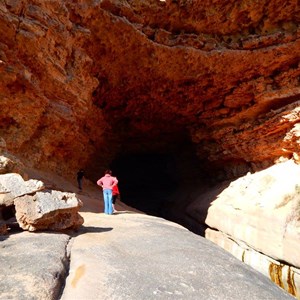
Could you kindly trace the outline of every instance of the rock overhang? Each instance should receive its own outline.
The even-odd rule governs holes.
[[[295,125],[299,119],[297,110],[299,98],[299,36],[297,3],[293,1],[287,6],[272,0],[269,4],[243,1],[210,4],[206,1],[146,1],[142,3],[138,1],[64,2],[45,4],[40,1],[28,1],[27,5],[7,3],[1,5],[4,40],[1,40],[1,67],[3,71],[3,85],[1,89],[5,102],[1,118],[1,132],[10,150],[24,153],[26,158],[33,163],[65,173],[98,159],[96,170],[106,161],[111,161],[121,153],[154,152],[176,152],[185,141],[193,143],[200,161],[206,160],[210,167],[244,162],[248,166],[274,162],[280,156],[297,157],[297,137]],[[28,108],[30,112],[25,119],[24,114]],[[12,23],[10,31],[4,29]]]

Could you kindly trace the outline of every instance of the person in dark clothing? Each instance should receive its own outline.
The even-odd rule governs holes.
[[[84,175],[84,171],[85,170],[81,169],[77,172],[77,181],[79,190],[82,190],[82,182]]]

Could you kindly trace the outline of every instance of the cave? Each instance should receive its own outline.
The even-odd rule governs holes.
[[[10,163],[14,172],[23,172],[23,167],[57,175],[74,182],[74,174],[81,168],[85,169],[87,177],[97,193],[96,181],[102,176],[105,169],[111,169],[119,181],[122,202],[144,213],[174,221],[236,253],[236,244],[231,241],[242,241],[268,256],[277,258],[299,268],[300,262],[295,260],[299,239],[298,197],[299,187],[295,179],[300,178],[298,167],[300,160],[300,120],[299,9],[296,0],[287,3],[273,0],[267,3],[256,1],[217,1],[213,4],[209,1],[109,1],[59,1],[23,0],[0,2],[0,97],[0,150],[6,155],[13,158]],[[283,247],[271,246],[278,236],[273,235],[276,225],[280,233],[284,227]],[[240,250],[240,260],[247,260],[247,249]],[[268,226],[270,235],[264,235]],[[279,218],[286,215],[286,222]],[[269,194],[278,188],[278,193]],[[277,213],[282,209],[285,214]]]
[[[179,183],[179,180],[174,159],[171,155],[167,154],[147,153],[140,154],[136,153],[130,155],[117,157],[112,163],[111,167],[119,181],[119,187],[122,192],[122,201],[130,206],[149,214],[161,217],[163,214],[163,204],[171,198],[173,193],[175,193]]]
[[[27,5],[0,4],[5,12],[0,32],[4,37],[0,51],[1,87],[0,133],[9,152],[18,155],[32,167],[51,171],[67,178],[73,178],[79,168],[86,169],[88,178],[95,182],[106,168],[111,168],[120,181],[123,202],[146,213],[180,221],[179,213],[183,214],[193,188],[208,190],[220,183],[270,166],[280,159],[299,159],[299,153],[297,108],[299,104],[299,36],[297,11],[294,3],[280,8],[280,14],[272,12],[275,6],[252,3],[244,9],[237,8],[233,2],[215,4],[215,13],[209,18],[211,6],[210,1],[198,2],[181,1],[179,6],[172,1],[131,1],[129,5],[121,1],[84,2],[79,1],[62,3],[61,15],[57,14],[57,5],[53,2],[49,6],[40,1],[29,1]],[[11,20],[19,19],[22,11],[19,27],[11,27]],[[137,174],[136,184],[132,179]],[[157,188],[155,178],[160,182]]]
[[[206,159],[197,157],[197,147],[190,141],[186,131],[175,128],[173,133],[160,132],[156,134],[154,140],[147,137],[152,133],[144,134],[144,138],[141,138],[141,133],[135,132],[139,138],[131,138],[130,143],[126,142],[127,135],[119,148],[120,150],[115,155],[107,166],[119,180],[120,200],[129,206],[149,215],[160,217],[180,224],[192,231],[198,234],[204,235],[205,225],[205,212],[202,218],[202,222],[196,222],[186,216],[185,209],[195,198],[192,197],[208,190],[223,178],[215,179],[223,173],[222,166],[215,166]],[[153,144],[153,140],[161,141]]]
[[[186,145],[187,152],[179,152],[175,153],[169,152],[154,152],[132,153],[124,155],[120,155],[113,160],[111,164],[111,168],[119,181],[119,186],[122,193],[122,201],[132,207],[151,215],[168,218],[170,217],[167,211],[167,207],[172,201],[181,186],[187,183],[192,184],[206,184],[203,174],[199,172],[201,163],[191,148]]]

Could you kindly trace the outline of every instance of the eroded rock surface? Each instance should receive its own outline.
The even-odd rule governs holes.
[[[83,224],[84,220],[78,213],[79,209],[82,205],[81,201],[74,194],[57,191],[46,190],[44,191],[35,193],[33,196],[27,195],[15,199],[14,202],[16,210],[16,217],[19,224],[23,229],[31,231],[42,230],[51,230],[58,231],[70,228],[71,229],[78,229]]]
[[[122,212],[114,216],[98,215],[90,213],[84,213],[85,225],[80,228],[80,234],[74,241],[72,246],[70,271],[61,300],[78,299],[97,299],[205,299],[211,300],[216,299],[232,300],[237,299],[258,300],[265,299],[273,300],[294,299],[292,297],[276,286],[267,278],[239,261],[219,247],[209,241],[190,232],[178,225],[159,218],[126,212]]]
[[[0,175],[0,221],[5,221],[10,218],[14,217],[14,212],[17,221],[21,228],[31,231],[42,230],[63,230],[68,228],[76,229],[83,224],[84,221],[78,212],[83,203],[76,197],[75,193],[69,193],[52,190],[46,190],[43,181],[31,179],[26,181],[18,174],[9,173]],[[4,224],[1,232],[6,233]],[[4,216],[6,213],[8,216]]]
[[[65,234],[50,233],[52,232],[35,234],[27,232],[20,232],[5,236],[0,237],[0,262],[1,266],[0,279],[0,300],[13,299],[19,299],[30,300],[34,299],[53,300],[58,299],[66,275],[68,271],[69,255],[67,248],[70,237]]]
[[[69,243],[70,236],[59,233],[34,233],[24,232],[12,234],[8,237],[0,237],[1,254],[0,259],[2,270],[0,274],[0,299],[41,299],[45,300],[68,299],[152,299],[163,298],[196,299],[203,298],[211,300],[215,299],[276,300],[294,299],[262,275],[247,266],[211,242],[193,234],[180,226],[162,219],[124,211],[115,216],[107,216],[103,214],[83,213],[86,222]],[[69,258],[72,258],[69,270]],[[67,276],[66,285],[63,283]]]
[[[26,181],[23,179],[21,175],[14,173],[10,173],[6,174],[0,175],[0,194],[9,194],[11,198],[12,199],[28,194],[32,194],[39,191],[43,190],[45,187],[43,183],[43,182],[36,180],[31,179]]]
[[[199,160],[195,165],[206,176],[218,181],[239,176],[265,168],[286,158],[299,162],[300,74],[299,4],[297,0],[283,2],[278,0],[262,1],[178,1],[117,1],[107,0],[103,1],[81,0],[75,1],[8,0],[0,2],[0,150],[4,149],[23,158],[27,165],[50,170],[70,178],[79,167],[87,166],[89,175],[95,178],[118,154],[146,152],[169,153],[177,157],[183,154],[186,143],[190,143]],[[261,229],[254,228],[262,236],[265,223],[271,228],[274,220],[278,218],[279,249],[276,242],[265,250],[278,257],[284,257],[295,263],[290,257],[293,250],[285,249],[285,243],[294,246],[293,237],[298,240],[297,217],[286,211],[292,203],[275,208],[256,189],[252,186],[256,194],[258,206],[253,208],[246,200],[242,209],[233,202],[227,214],[232,219],[225,231],[235,234],[234,224],[244,216],[244,206],[249,204],[249,213],[258,213]],[[188,216],[192,226],[199,226],[200,219],[207,214],[208,207],[205,203],[201,209],[191,206]],[[209,226],[219,226],[221,209],[213,205],[209,213]],[[247,214],[239,238],[247,238],[245,226],[253,226],[254,218]],[[0,172],[14,169],[9,161],[0,162]],[[179,214],[196,199],[191,197],[179,206]],[[251,246],[262,249],[252,235]],[[251,191],[239,196],[245,198],[251,195]],[[191,157],[189,152],[179,158]],[[298,193],[294,188],[291,197]],[[282,236],[286,238],[285,242],[280,241]],[[267,204],[266,210],[260,207]]]
[[[269,277],[275,282],[299,298],[300,276],[300,258],[298,253],[300,242],[300,227],[299,216],[300,186],[299,182],[300,174],[300,166],[289,160],[253,174],[249,174],[234,181],[213,196],[201,194],[185,208],[185,212],[194,222],[194,227],[203,225],[209,227],[205,232],[205,236],[233,254],[241,260],[249,264]]]
[[[299,29],[299,6],[297,0],[293,0],[286,4],[276,0],[255,2],[243,1],[219,1],[212,3],[208,1],[87,1],[51,1],[28,0],[0,2],[0,32],[1,106],[0,120],[1,132],[10,151],[21,154],[33,165],[50,169],[60,173],[70,174],[81,165],[89,165],[92,160],[91,171],[95,171],[122,149],[123,152],[153,151],[177,151],[180,144],[188,139],[195,144],[198,157],[205,160],[218,166],[222,163],[230,167],[221,176],[232,175],[232,163],[243,165],[247,169],[256,169],[266,164],[272,164],[280,156],[298,159],[299,117],[299,62],[300,52]]]
[[[291,161],[279,164],[266,170],[251,174],[232,182],[226,190],[219,194],[216,200],[211,203],[205,223],[212,228],[217,228],[221,231],[239,240],[243,241],[254,249],[278,260],[287,262],[299,268],[300,268],[300,258],[298,254],[298,248],[300,241],[300,186],[299,182],[300,174],[300,167]],[[227,218],[220,218],[223,214]]]

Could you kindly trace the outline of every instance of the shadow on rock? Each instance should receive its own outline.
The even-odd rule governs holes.
[[[77,236],[81,234],[88,233],[100,233],[110,231],[114,229],[111,227],[104,228],[104,227],[87,226],[81,226],[79,230],[73,235]]]

